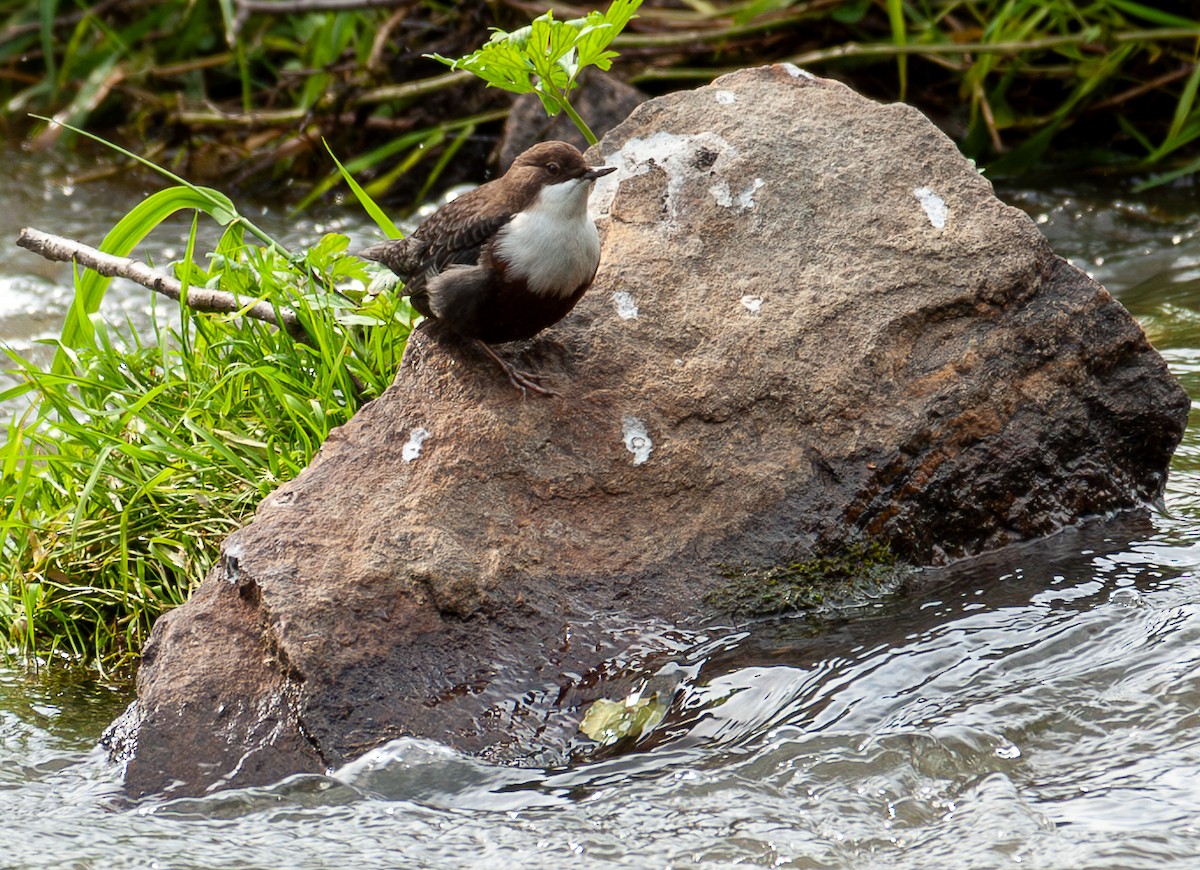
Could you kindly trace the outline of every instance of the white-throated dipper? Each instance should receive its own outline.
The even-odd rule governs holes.
[[[406,282],[403,290],[416,310],[462,336],[475,340],[504,370],[513,386],[549,395],[556,393],[536,383],[536,376],[516,370],[487,345],[527,339],[565,317],[592,283],[601,257],[598,232],[587,214],[587,200],[594,181],[616,167],[591,167],[577,148],[566,142],[552,141],[535,145],[517,157],[504,175],[453,200],[430,216],[408,238],[380,243],[359,252],[358,256],[384,264]]]

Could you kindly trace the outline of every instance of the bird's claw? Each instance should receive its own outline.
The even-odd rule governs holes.
[[[477,345],[504,371],[510,382],[515,388],[521,391],[523,396],[527,396],[527,391],[532,391],[538,394],[551,397],[561,396],[557,392],[541,385],[537,382],[544,376],[517,369],[505,360],[483,341],[476,340]]]
[[[527,389],[543,396],[557,397],[562,395],[555,391],[538,383],[545,376],[513,368],[507,370],[510,383],[524,394]]]

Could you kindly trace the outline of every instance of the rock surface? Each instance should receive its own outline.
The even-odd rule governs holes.
[[[330,437],[314,465],[263,503],[254,522],[228,539],[221,562],[193,599],[157,624],[139,674],[139,698],[125,718],[129,790],[197,792],[218,784],[251,784],[337,765],[399,734],[423,736],[503,759],[554,760],[572,741],[583,701],[604,693],[605,659],[623,651],[622,625],[667,626],[714,615],[703,596],[721,585],[715,563],[761,566],[793,561],[857,538],[881,540],[914,564],[930,564],[1048,533],[1087,514],[1135,507],[1161,494],[1168,461],[1185,425],[1189,402],[1132,318],[1104,289],[1053,254],[1028,217],[996,200],[988,182],[913,108],[872,103],[840,85],[781,66],[733,73],[704,88],[646,102],[600,143],[604,162],[621,167],[592,195],[605,243],[597,283],[570,317],[509,355],[550,376],[562,398],[522,397],[472,348],[417,330],[392,389]]]

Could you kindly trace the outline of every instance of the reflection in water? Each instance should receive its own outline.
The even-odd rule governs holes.
[[[118,774],[90,746],[127,698],[78,683],[53,686],[0,672],[0,810],[25,844],[18,866],[318,867],[479,866],[657,866],[753,864],[811,867],[1189,867],[1200,847],[1200,433],[1193,428],[1177,455],[1164,513],[1091,522],[1041,541],[920,574],[900,593],[855,609],[670,635],[667,654],[645,656],[646,673],[685,674],[668,719],[636,749],[553,770],[500,768],[427,741],[399,740],[325,776],[298,776],[272,786],[127,807],[116,800]],[[1078,193],[1016,191],[1007,198],[1030,210],[1060,252],[1093,273],[1134,311],[1191,395],[1200,395],[1200,243],[1194,202],[1184,210],[1167,193],[1118,203]],[[49,325],[10,328],[14,299],[39,300],[47,310],[66,305],[66,293],[31,255],[4,250],[0,263],[0,329],[19,342]],[[35,209],[30,224],[93,240],[104,230],[61,210],[80,192],[21,200]],[[145,304],[140,287],[115,299]],[[0,186],[0,200],[26,196]]]

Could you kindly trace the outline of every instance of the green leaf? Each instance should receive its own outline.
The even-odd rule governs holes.
[[[579,72],[591,65],[607,71],[618,54],[607,47],[635,15],[643,0],[614,0],[605,13],[594,11],[584,18],[557,22],[549,11],[532,21],[530,25],[510,32],[494,30],[488,42],[474,52],[456,60],[433,54],[427,56],[453,68],[470,71],[490,85],[518,93],[537,92],[548,114],[554,115],[563,110],[562,100],[574,88]]]
[[[385,234],[388,239],[395,239],[400,238],[402,234],[394,223],[357,182],[338,159],[327,142],[323,139],[322,141],[334,162],[338,170],[360,204],[375,223]]]
[[[593,64],[606,71],[611,67],[611,60],[618,56],[616,52],[606,51],[607,48],[636,14],[643,0],[614,0],[609,8],[603,15],[593,12],[586,20],[586,25],[580,29],[577,44],[579,55],[579,65],[581,69]]]
[[[533,64],[519,46],[505,41],[492,41],[465,57],[453,60],[435,54],[426,56],[444,63],[455,69],[463,69],[484,80],[487,84],[517,93],[526,93],[534,91],[534,84],[531,78],[534,69]]]
[[[1186,123],[1191,119],[1194,124],[1196,117],[1194,109],[1198,86],[1200,88],[1200,63],[1193,67],[1192,71],[1180,97],[1166,138],[1168,143],[1179,139]],[[1174,145],[1171,150],[1178,146]]]
[[[46,67],[46,80],[51,83],[53,89],[51,93],[52,97],[57,98],[57,80],[54,29],[53,25],[57,9],[57,0],[42,0],[38,5],[39,15],[41,46]]]
[[[640,692],[636,692],[621,701],[612,701],[604,698],[598,699],[590,706],[579,727],[584,734],[603,745],[610,745],[627,738],[640,739],[655,729],[663,720],[669,707],[669,698],[665,699],[655,693],[643,698]]]
[[[1133,187],[1133,191],[1139,193],[1148,189],[1168,183],[1185,176],[1200,172],[1200,157],[1197,158],[1184,165],[1165,173],[1153,176],[1145,181]]]
[[[230,224],[237,213],[229,198],[218,191],[201,187],[170,187],[150,195],[120,220],[101,242],[100,250],[116,256],[127,257],[138,243],[152,230],[169,217],[182,210],[195,209],[207,213],[220,224]],[[91,271],[84,271],[77,281],[75,298],[64,323],[60,338],[61,345],[51,370],[59,374],[69,366],[63,349],[92,346],[94,342],[94,328],[91,318],[98,308],[112,279]]]
[[[1131,15],[1164,27],[1177,27],[1192,28],[1196,26],[1196,20],[1180,16],[1130,0],[1107,0],[1107,5],[1121,10]]]
[[[573,27],[560,21],[555,21],[552,13],[548,12],[533,19],[529,41],[525,47],[525,56],[529,59],[538,78],[538,91],[554,89],[565,92],[572,78],[568,68],[571,63],[568,57],[575,49],[575,39],[578,33]]]

